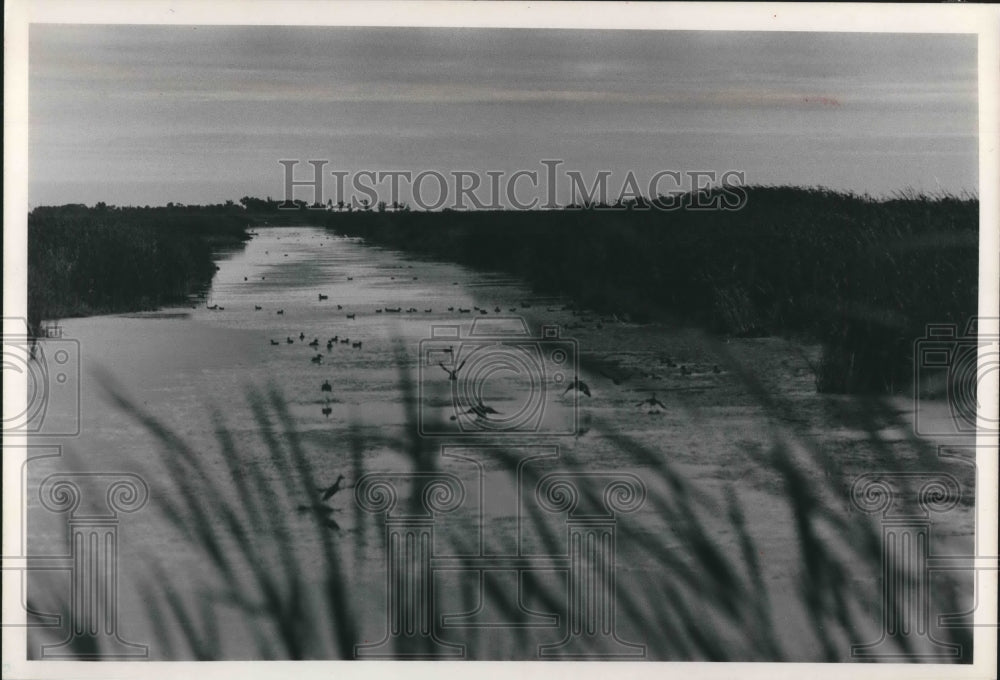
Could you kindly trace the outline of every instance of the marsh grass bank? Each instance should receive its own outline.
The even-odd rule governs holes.
[[[28,302],[29,324],[36,333],[43,320],[98,314],[150,310],[166,304],[182,302],[190,295],[208,287],[215,271],[213,256],[217,250],[238,246],[248,238],[246,216],[240,208],[229,206],[210,206],[142,208],[119,208],[99,204],[95,207],[76,205],[37,208],[28,215]]]
[[[913,370],[912,345],[930,323],[963,323],[977,312],[978,264],[978,199],[908,194],[885,200],[823,190],[788,187],[750,187],[742,210],[571,209],[538,211],[413,212],[326,212],[326,225],[340,233],[428,257],[458,262],[476,268],[509,272],[525,279],[540,292],[565,294],[585,308],[641,322],[672,317],[729,336],[797,335],[824,344],[823,357],[813,369],[820,392],[897,393],[908,389]]]

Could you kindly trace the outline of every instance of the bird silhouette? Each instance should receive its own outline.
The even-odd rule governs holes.
[[[321,391],[324,392],[331,392],[332,390],[332,386],[329,380],[325,380],[322,384],[321,387]]]
[[[346,318],[352,320],[356,318],[356,313],[348,313],[347,315],[346,313]]]
[[[577,390],[589,397],[591,397],[589,386],[578,378],[575,378],[567,387],[562,396],[564,396],[571,391]]]
[[[261,311],[262,309],[262,307],[258,305],[254,305],[254,310],[257,311]]]
[[[286,343],[289,344],[294,344],[294,340],[290,337],[286,337]]]
[[[473,414],[480,418],[487,419],[490,414],[498,414],[500,413],[491,407],[484,404],[481,398],[479,398],[476,404],[466,411],[464,412],[467,414]]]
[[[655,393],[651,393],[650,397],[636,404],[638,406],[646,406],[651,409],[658,408],[666,411],[665,405],[657,399]]]
[[[452,370],[448,368],[440,361],[438,365],[449,374],[449,380],[453,381],[457,380],[457,375],[458,373],[466,363],[464,359],[456,369]]]
[[[319,354],[318,354],[311,358],[311,362],[318,364],[321,364],[323,360],[323,355]]]
[[[270,342],[270,344],[276,346],[280,344],[279,341],[271,339]]]
[[[304,332],[300,332],[299,339],[301,341],[303,341],[305,337]]]
[[[318,297],[319,301],[327,300],[328,299],[328,295],[318,294]]]
[[[278,315],[282,315],[284,314],[284,310],[282,309],[280,309],[276,311],[277,316]]]
[[[321,494],[321,500],[326,501],[334,495],[344,488],[342,484],[345,479],[344,475],[340,474],[335,482],[331,485],[325,488],[318,488],[317,492]]]

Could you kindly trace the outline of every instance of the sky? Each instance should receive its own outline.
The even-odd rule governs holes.
[[[284,197],[285,170],[278,160],[300,160],[295,179],[311,177],[307,160],[327,160],[323,199],[338,198],[330,171],[468,171],[486,178],[485,172],[544,171],[541,160],[560,160],[590,185],[599,171],[609,171],[612,194],[631,170],[643,188],[657,172],[742,172],[745,184],[793,184],[884,195],[900,190],[977,192],[978,178],[976,35],[387,28],[35,25],[29,31],[29,205],[102,202],[123,205],[216,203],[246,195]],[[295,197],[311,200],[311,188],[298,188]],[[563,182],[557,200],[567,202]]]

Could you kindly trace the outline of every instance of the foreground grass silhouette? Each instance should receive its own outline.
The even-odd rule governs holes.
[[[374,443],[405,455],[412,474],[439,471],[439,444],[417,436],[416,394],[406,369],[399,369],[408,436],[369,441],[353,428],[335,459],[351,469],[318,469],[311,463],[284,398],[274,390],[247,394],[261,443],[251,459],[216,415],[216,451],[193,450],[180,436],[108,384],[114,403],[156,437],[177,495],[155,494],[155,506],[201,555],[205,573],[214,576],[219,586],[195,593],[185,574],[167,573],[150,554],[143,593],[161,657],[168,659],[352,659],[361,640],[357,616],[373,603],[358,598],[352,587],[357,574],[376,570],[376,565],[350,562],[344,541],[352,539],[317,520],[312,548],[308,553],[292,540],[289,521],[297,505],[315,496],[317,480],[344,474],[354,482],[373,469],[366,469],[363,452]],[[659,567],[660,577],[647,579],[640,588],[617,587],[618,616],[643,634],[641,641],[656,659],[715,661],[803,661],[801,645],[817,651],[807,660],[833,662],[849,660],[851,645],[870,643],[878,636],[868,614],[873,594],[852,587],[859,577],[877,581],[883,575],[883,546],[878,524],[851,512],[842,499],[853,481],[833,458],[809,441],[775,425],[774,444],[765,454],[767,464],[783,482],[780,501],[793,519],[796,547],[794,576],[778,587],[791,593],[808,623],[793,640],[780,633],[786,611],[776,610],[762,564],[764,527],[750,526],[735,492],[717,499],[694,485],[663,451],[640,445],[608,423],[594,421],[591,428],[609,439],[641,469],[649,490],[644,510],[670,527],[670,540],[653,540],[628,520],[619,524],[618,542]],[[537,659],[537,644],[530,629],[509,628],[501,645],[490,629],[468,628],[454,641],[467,645],[468,657],[480,659]],[[873,398],[858,409],[851,424],[869,431],[876,454],[871,471],[901,472],[905,466],[875,435],[882,422],[897,417]],[[564,617],[566,593],[529,569],[522,587],[544,610]],[[514,617],[520,608],[518,596],[486,583],[483,603],[472,590],[460,592],[463,613],[487,605]],[[738,376],[773,424],[790,415],[781,401],[768,393],[748,369]],[[556,554],[566,548],[548,516],[528,512],[521,520],[540,537],[544,553]],[[934,588],[930,612],[964,612],[970,583],[963,581],[955,588]],[[933,447],[915,438],[910,441],[917,460],[905,463],[906,470],[936,471],[943,467]],[[938,632],[944,642],[961,645],[960,662],[971,662],[972,646],[968,629],[950,628]],[[897,637],[899,661],[918,660],[920,638]],[[439,536],[458,554],[468,554],[468,536],[453,532]],[[886,617],[913,617],[912,604],[900,599],[889,602]],[[891,574],[902,587],[918,588],[922,574],[902,570]],[[499,450],[500,459],[512,475],[519,461],[514,450]],[[559,461],[560,471],[586,471],[569,456]],[[421,649],[400,648],[399,655],[420,655]],[[443,612],[435,601],[435,629]],[[222,621],[221,610],[236,614]]]

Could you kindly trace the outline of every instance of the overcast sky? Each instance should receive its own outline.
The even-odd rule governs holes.
[[[603,169],[614,173],[611,184],[631,169],[641,179],[662,170],[743,170],[747,183],[815,185],[882,194],[905,188],[957,191],[977,189],[976,36],[815,33],[751,33],[472,29],[389,29],[270,27],[65,26],[36,24],[30,28],[30,205],[104,201],[117,204],[205,203],[246,196],[283,195],[282,159],[328,159],[327,170],[541,171],[541,159],[559,159],[588,178]]]

